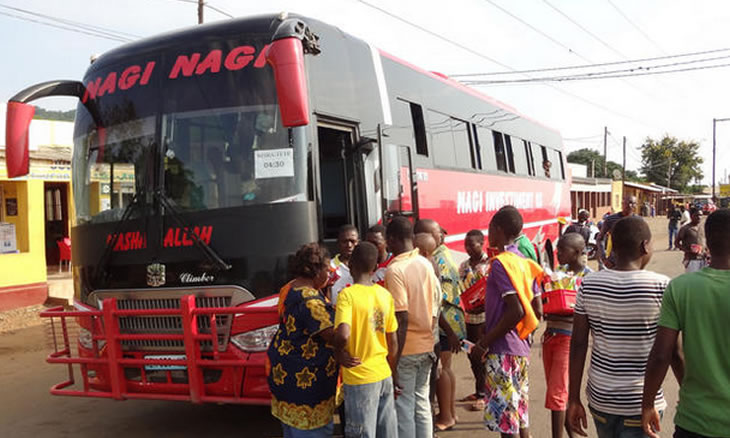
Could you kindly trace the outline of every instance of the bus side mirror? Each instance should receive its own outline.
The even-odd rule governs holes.
[[[273,67],[282,122],[283,127],[294,127],[307,125],[309,121],[309,108],[307,84],[304,62],[304,55],[302,41],[296,37],[289,37],[273,41],[268,48],[266,54],[266,60]]]
[[[10,101],[7,106],[5,147],[7,174],[9,178],[24,176],[29,173],[29,126],[34,114],[35,110],[34,106],[20,102]]]

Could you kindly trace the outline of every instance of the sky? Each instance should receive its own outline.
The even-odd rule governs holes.
[[[730,49],[730,33],[726,32],[730,16],[730,1],[716,0],[453,0],[447,2],[431,0],[268,0],[264,3],[239,0],[209,0],[205,13],[205,22],[231,19],[214,8],[237,17],[284,11],[294,12],[327,22],[384,50],[425,69],[451,75],[537,69],[648,58],[726,48]],[[647,137],[659,138],[665,134],[700,143],[706,184],[711,178],[712,118],[730,118],[730,86],[726,79],[730,73],[729,67],[661,75],[584,81],[479,85],[474,88],[515,108],[521,113],[561,132],[568,152],[585,147],[603,151],[603,129],[608,126],[608,159],[622,163],[622,136],[627,137],[627,169],[640,168],[640,146]],[[52,79],[81,79],[92,54],[100,54],[123,43],[44,25],[7,15],[43,20],[6,8],[13,7],[127,34],[133,40],[197,24],[197,5],[189,0],[0,0],[0,49],[4,59],[0,75],[0,98],[3,102],[28,85]],[[730,156],[730,122],[717,123],[718,181],[724,177]],[[75,99],[49,98],[34,103],[49,109],[75,109]],[[554,74],[550,72],[499,77],[523,79]],[[699,65],[730,63],[727,58]],[[730,51],[705,56],[730,56]],[[660,63],[676,62],[676,57]]]

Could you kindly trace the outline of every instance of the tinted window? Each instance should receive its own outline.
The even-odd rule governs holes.
[[[462,168],[474,168],[472,157],[468,131],[468,123],[458,120],[452,119],[452,130],[454,146],[454,150],[456,162],[456,166]]]
[[[562,153],[552,148],[548,148],[548,158],[551,163],[551,171],[550,175],[551,179],[561,180],[564,179],[564,172],[562,162]]]
[[[497,131],[493,131],[494,151],[497,169],[504,172],[507,172],[507,164],[505,146],[503,134]]]
[[[545,177],[550,178],[552,173],[552,163],[548,154],[547,148],[544,146],[540,146],[540,167],[542,168],[542,172],[538,171],[538,175]]]
[[[435,163],[440,166],[452,167],[456,166],[456,159],[454,149],[454,140],[451,125],[452,121],[450,117],[433,111],[428,110],[429,128],[431,138],[431,142]]]
[[[497,170],[497,163],[495,155],[494,140],[492,133],[488,128],[476,127],[476,143],[477,143],[481,159],[481,169],[486,170]]]
[[[515,173],[514,155],[512,147],[511,138],[509,135],[504,135],[505,143],[505,151],[507,160],[508,168],[510,173]]]
[[[421,105],[413,103],[409,103],[416,142],[416,152],[420,155],[428,156],[428,150],[426,140],[425,124],[424,122],[423,111]]]
[[[515,173],[519,175],[529,175],[528,160],[526,153],[525,142],[517,138],[512,138],[513,144],[513,157],[514,163]]]
[[[525,151],[525,155],[527,162],[528,173],[531,177],[535,175],[535,171],[534,162],[532,154],[532,150],[531,146],[529,142],[525,140],[523,140],[524,149]]]

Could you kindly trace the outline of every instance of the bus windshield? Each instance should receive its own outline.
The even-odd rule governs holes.
[[[73,171],[74,199],[78,224],[117,221],[136,195],[141,206],[152,204],[154,190],[159,190],[181,211],[197,211],[260,204],[308,200],[306,127],[283,128],[277,103],[275,83],[271,67],[248,58],[234,58],[242,53],[262,53],[265,42],[249,39],[245,41],[209,41],[205,47],[166,48],[157,53],[97,60],[91,67],[83,83],[95,93],[85,102],[78,105],[74,138]],[[222,65],[204,64],[186,53],[211,53],[205,59],[223,59]],[[140,72],[141,66],[146,66],[141,79],[134,83],[126,72]],[[141,208],[134,211],[135,216],[156,210]],[[192,63],[199,62],[198,67],[187,69],[178,67]],[[93,106],[95,119],[86,107]]]

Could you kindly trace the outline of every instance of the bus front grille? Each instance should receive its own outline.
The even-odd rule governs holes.
[[[209,287],[199,289],[180,289],[132,291],[98,291],[93,294],[99,302],[107,298],[117,298],[117,307],[121,310],[179,309],[181,296],[195,295],[196,307],[201,308],[231,307],[250,300],[254,297],[247,291],[236,287]],[[124,334],[183,334],[182,316],[166,316],[123,316],[118,318],[120,332]],[[183,340],[124,340],[121,345],[125,351],[184,351]],[[218,351],[225,351],[228,342],[232,321],[232,315],[215,315]],[[197,322],[199,333],[211,334],[211,315],[198,315]],[[209,352],[213,350],[212,341],[200,341],[201,350]]]

